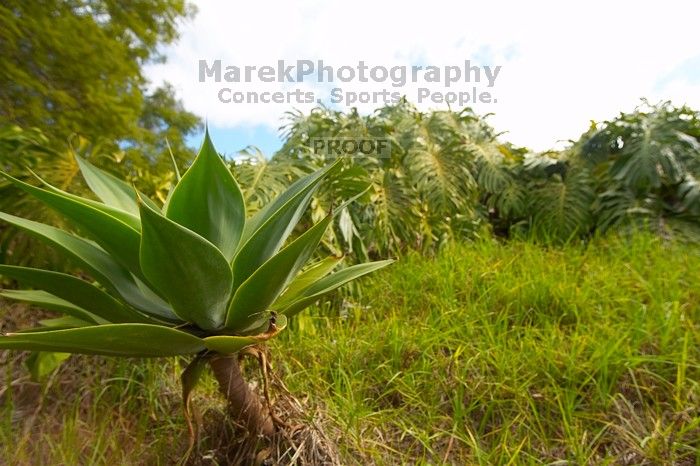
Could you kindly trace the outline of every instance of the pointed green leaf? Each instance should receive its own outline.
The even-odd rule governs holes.
[[[96,325],[94,323],[85,321],[71,316],[64,316],[56,318],[39,320],[40,327],[28,328],[19,330],[15,333],[33,333],[76,328],[83,327],[91,327]]]
[[[225,354],[235,353],[246,347],[261,343],[270,339],[286,328],[287,320],[285,316],[281,315],[276,315],[271,320],[267,331],[259,335],[247,336],[231,336],[225,335],[208,337],[203,339],[205,346],[210,350]]]
[[[54,245],[66,253],[84,267],[102,283],[106,286],[112,285],[111,281],[105,277],[121,276],[128,277],[128,272],[115,262],[101,249],[89,241],[51,226],[0,212],[0,219],[26,231],[33,235]]]
[[[288,203],[297,199],[297,202],[303,202],[303,197],[311,190],[317,188],[318,184],[338,163],[327,166],[303,177],[294,182],[283,192],[268,204],[254,214],[251,218],[247,220],[244,230],[241,246],[258,230],[281,209],[285,208]]]
[[[140,324],[109,324],[104,325],[72,329],[25,333],[15,333],[0,336],[0,349],[7,349],[37,351],[52,351],[70,353],[131,357],[158,357],[194,354],[204,349],[203,341],[197,337],[178,330],[156,325]]]
[[[67,301],[41,290],[5,290],[0,292],[0,296],[14,300],[25,302],[45,309],[60,312],[70,316],[96,324],[102,324],[106,322],[102,319],[97,318],[87,311]]]
[[[246,328],[260,318],[292,279],[294,275],[308,260],[320,242],[332,218],[330,215],[312,227],[265,263],[257,270],[237,289],[229,307],[225,328],[238,330]]]
[[[5,176],[18,187],[60,213],[81,229],[130,271],[138,275],[140,271],[138,258],[140,237],[139,232],[134,228],[121,220],[112,213],[108,213],[105,209],[111,209],[106,206],[99,209],[86,200],[63,192],[55,188],[47,190],[41,189],[18,180],[5,174]],[[123,212],[117,210],[116,215],[123,216]]]
[[[31,234],[54,245],[66,253],[73,259],[104,287],[123,297],[126,302],[140,310],[172,321],[180,321],[165,302],[145,298],[133,278],[125,268],[116,262],[104,251],[92,243],[82,238],[70,234],[54,227],[0,212],[0,219],[25,230]]]
[[[132,215],[138,217],[138,211],[137,196],[135,188],[127,183],[111,174],[96,167],[84,159],[76,155],[75,157],[77,161],[84,179],[88,186],[103,203],[109,206],[119,209]],[[153,208],[158,209],[155,203],[151,203]],[[147,202],[151,200],[144,196],[144,200]]]
[[[237,248],[245,222],[245,206],[242,194],[238,185],[225,163],[216,151],[207,133],[202,147],[197,157],[175,188],[169,201],[166,216],[184,227],[197,233],[215,245],[230,263]]]
[[[309,286],[327,274],[341,261],[343,257],[330,257],[325,260],[318,263],[301,275],[295,276],[305,263],[299,263],[293,270],[290,276],[295,277],[291,282],[289,287],[283,293],[285,297],[282,303],[290,303],[294,301],[298,295]],[[330,215],[334,218],[339,214],[344,213],[347,206],[366,193],[368,188],[344,202],[336,208],[333,208]],[[281,300],[279,296],[276,301]]]
[[[301,179],[292,184],[289,189],[279,196],[267,206],[247,221],[243,234],[242,245],[234,260],[233,267],[235,284],[235,289],[251,276],[253,272],[272,256],[277,253],[293,230],[310,202],[313,194],[329,171],[338,165],[333,164]]]
[[[39,324],[44,327],[50,327],[48,328],[38,328],[43,331],[49,330],[66,329],[82,327],[93,326],[94,324],[90,322],[74,317],[70,316],[62,316],[62,317],[40,320]]]
[[[99,288],[85,281],[71,275],[50,271],[16,266],[0,265],[0,275],[13,278],[23,284],[44,290],[77,306],[107,321],[115,323],[140,322],[146,323],[150,321],[146,317],[124,305]]]
[[[294,278],[281,296],[275,301],[271,307],[273,309],[282,309],[297,300],[305,290],[322,278],[329,274],[344,258],[344,256],[331,256],[312,265]]]
[[[164,213],[167,212],[172,195],[174,191],[175,185],[171,185],[167,195],[165,199],[163,207],[160,211]],[[159,210],[157,209],[153,209],[157,211]]]
[[[315,302],[320,298],[345,284],[362,276],[382,268],[392,263],[394,260],[385,260],[352,266],[325,277],[320,280],[310,287],[306,289],[298,299],[288,306],[274,310],[278,311],[289,317],[291,317]]]
[[[212,330],[220,328],[223,324],[232,285],[232,275],[228,261],[217,248],[205,239],[141,203],[140,208],[142,223],[141,266],[149,281],[170,303],[177,314],[184,320],[196,323],[201,329]]]
[[[166,136],[165,140],[169,153],[174,172],[176,176],[176,180],[178,183],[181,179],[181,175],[173,152],[168,139]],[[208,128],[207,130],[207,136],[208,134]]]
[[[136,277],[131,276],[128,281],[117,280],[115,284],[118,293],[126,303],[151,317],[157,318],[157,320],[173,323],[181,323],[182,321],[173,310],[171,306],[160,297],[140,280]],[[150,318],[148,322],[153,322]],[[128,322],[134,322],[133,319]]]
[[[39,176],[35,173],[29,170],[33,175],[43,186],[44,190],[54,194],[71,200],[77,203],[86,205],[117,219],[134,229],[140,231],[140,220],[137,215],[132,214],[98,201],[78,196],[67,192],[53,186]],[[33,187],[36,189],[43,191],[39,188]],[[31,184],[26,186],[34,187]]]
[[[307,288],[321,278],[326,275],[342,260],[342,257],[331,257],[317,264],[316,267],[312,267],[304,273],[298,276],[292,280],[288,289],[284,291],[285,297],[281,304],[277,303],[278,297],[275,303],[282,307],[286,304],[290,304]],[[366,189],[347,200],[331,212],[330,217],[334,217],[345,211],[345,208],[365,193]],[[295,277],[306,261],[303,262],[299,261],[291,271],[290,277]]]

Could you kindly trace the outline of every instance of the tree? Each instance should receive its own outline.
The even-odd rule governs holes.
[[[115,149],[125,142],[132,146],[143,144],[147,147],[153,146],[152,138],[167,132],[154,118],[174,127],[183,138],[198,126],[199,120],[193,115],[184,111],[173,95],[172,88],[166,87],[149,92],[142,68],[144,64],[163,59],[157,48],[177,39],[177,24],[194,13],[194,9],[183,0],[138,0],[124,3],[114,0],[7,0],[0,6],[0,125],[13,124],[24,128],[39,127],[50,139],[63,143],[77,135],[96,143],[106,141]]]

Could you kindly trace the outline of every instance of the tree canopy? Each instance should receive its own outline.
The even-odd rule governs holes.
[[[11,124],[23,127],[38,127],[54,140],[65,141],[77,135],[94,142],[108,141],[115,147],[145,145],[149,151],[155,147],[157,157],[160,147],[153,142],[163,133],[167,134],[171,144],[184,149],[184,137],[199,125],[199,119],[184,109],[168,85],[152,90],[143,73],[143,64],[164,59],[158,49],[178,39],[178,24],[194,15],[194,8],[184,0],[137,0],[126,3],[113,0],[7,0],[0,5],[0,88],[0,124]],[[177,131],[167,131],[172,125]]]

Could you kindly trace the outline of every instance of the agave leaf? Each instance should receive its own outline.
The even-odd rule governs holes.
[[[144,204],[140,204],[142,224],[141,263],[144,274],[152,285],[171,303],[176,314],[186,321],[196,323],[201,329],[212,330],[220,328],[224,322],[232,285],[232,276],[229,262],[215,246],[201,236],[165,217]]]
[[[128,303],[140,310],[152,315],[175,321],[179,320],[170,308],[160,302],[147,299],[138,287],[133,278],[125,268],[116,262],[106,253],[91,242],[63,231],[54,227],[0,212],[0,218],[54,245],[66,253],[75,260],[102,285],[120,295]]]
[[[179,168],[175,159],[175,157],[171,147],[169,141],[166,136],[165,141],[169,152],[170,160],[172,164],[177,182],[181,181],[181,176]],[[207,129],[207,133],[208,135],[208,131]]]
[[[287,302],[291,303],[298,294],[316,281],[324,276],[334,268],[342,258],[331,257],[329,260],[321,262],[319,267],[313,268],[298,281],[294,278],[302,267],[305,265],[311,254],[320,241],[326,228],[321,225],[317,225],[324,231],[319,234],[321,235],[308,253],[301,255],[297,261],[293,264],[287,273],[287,279],[283,287],[275,290],[276,300],[278,299],[279,294],[290,281],[295,284],[290,293],[287,294]],[[346,212],[345,208],[351,203],[366,193],[369,189],[366,189],[347,200],[335,209],[331,213],[322,223],[330,220],[340,213]],[[255,277],[262,268],[266,267],[266,263],[252,276]],[[314,226],[309,231],[313,230],[318,226]],[[273,303],[267,302],[267,307]],[[246,286],[248,281],[240,287]],[[272,262],[276,256],[268,262]]]
[[[174,189],[167,208],[166,217],[207,239],[219,249],[230,263],[237,248],[245,222],[245,205],[239,186],[224,162],[216,151],[207,133],[202,147],[194,162]]]
[[[271,257],[278,252],[298,222],[323,178],[328,174],[331,169],[337,166],[337,162],[324,168],[293,183],[289,188],[263,209],[246,222],[241,243],[242,245],[237,253],[233,263],[234,279],[234,289],[250,277],[255,270]]]
[[[270,339],[286,328],[287,320],[285,316],[281,315],[276,315],[270,320],[270,324],[266,332],[258,335],[246,336],[233,336],[223,335],[207,337],[203,339],[205,347],[210,350],[225,354],[235,353],[249,346],[261,343]]]
[[[286,290],[275,301],[271,307],[273,309],[282,309],[297,300],[305,290],[332,271],[344,258],[344,256],[330,256],[310,266],[292,280]]]
[[[94,200],[78,196],[67,192],[53,186],[43,179],[33,171],[29,170],[33,175],[43,186],[44,190],[30,185],[26,185],[41,191],[46,191],[64,197],[73,201],[93,208],[103,213],[119,220],[137,231],[140,231],[140,220],[137,216],[119,209]]]
[[[204,349],[203,341],[197,337],[179,330],[157,325],[141,324],[110,324],[63,330],[55,330],[26,333],[13,333],[0,337],[0,349],[7,349],[37,351],[44,351],[129,357],[163,357],[197,353]]]
[[[81,157],[75,155],[82,174],[88,186],[103,203],[109,206],[119,209],[132,215],[138,218],[138,209],[136,189],[127,183],[111,174],[96,167]],[[150,203],[152,208],[158,209],[157,205],[147,197],[143,196],[144,202]]]
[[[309,229],[281,251],[266,262],[258,269],[237,289],[229,307],[225,326],[230,329],[242,329],[246,328],[258,320],[274,301],[300,268],[306,263],[320,242],[332,219],[330,215]]]
[[[140,236],[138,231],[112,214],[97,208],[86,200],[55,189],[44,190],[28,184],[9,176],[4,175],[18,187],[63,215],[84,231],[103,248],[133,273],[139,275],[140,271],[138,259]],[[116,214],[123,216],[123,211]]]
[[[36,306],[55,311],[95,324],[102,324],[107,322],[102,319],[98,318],[87,311],[67,301],[41,290],[5,290],[0,292],[0,296],[14,300],[25,302]]]
[[[75,317],[69,316],[63,316],[58,318],[46,319],[40,320],[39,323],[42,327],[37,328],[38,331],[53,330],[74,328],[92,326],[94,325],[92,323]]]
[[[293,183],[273,200],[253,215],[246,223],[243,234],[242,240],[246,241],[279,211],[285,208],[290,201],[302,202],[304,197],[310,190],[314,190],[323,179],[333,169],[339,165],[339,161],[302,177]],[[245,244],[242,241],[241,245]]]
[[[321,279],[307,289],[292,303],[283,307],[272,309],[290,317],[291,317],[315,302],[320,298],[343,285],[364,275],[380,269],[392,263],[394,260],[384,260],[351,266]]]
[[[166,321],[172,323],[181,323],[182,319],[175,313],[170,305],[150,290],[143,285],[143,289],[139,284],[141,283],[138,278],[130,277],[129,281],[118,280],[115,285],[117,288],[117,292],[124,300],[124,301],[138,310],[160,321]]]
[[[140,322],[146,323],[150,321],[141,314],[127,307],[99,288],[85,281],[71,275],[50,271],[16,266],[0,265],[0,274],[17,280],[21,283],[44,290],[85,310],[106,321],[115,323]]]
[[[85,321],[71,316],[60,316],[62,317],[40,320],[39,322],[40,326],[18,330],[14,333],[19,333],[23,334],[58,330],[62,330],[83,327],[91,327],[96,325],[94,323]]]

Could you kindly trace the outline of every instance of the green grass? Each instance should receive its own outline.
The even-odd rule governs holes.
[[[573,464],[700,464],[700,248],[640,237],[630,241],[607,239],[589,245],[546,249],[526,242],[465,244],[448,248],[431,260],[413,254],[364,282],[362,299],[355,303],[304,313],[272,346],[273,364],[293,394],[309,400],[309,412],[319,409],[347,464]],[[0,456],[12,464],[160,464],[175,462],[186,446],[186,431],[180,411],[176,361],[114,362],[101,358],[74,357],[43,386],[43,394],[31,394],[32,385],[20,378],[0,413]],[[206,414],[221,408],[210,380],[195,396],[195,404]],[[4,353],[5,375],[2,386],[22,372],[17,360]]]

